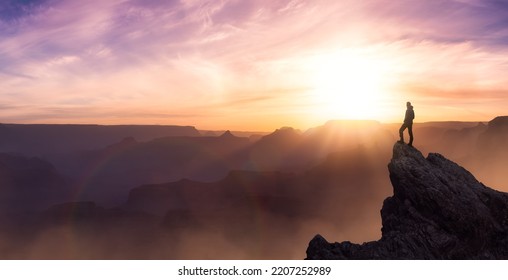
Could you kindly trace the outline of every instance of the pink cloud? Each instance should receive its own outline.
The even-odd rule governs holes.
[[[44,2],[29,13],[20,13],[15,21],[0,19],[0,61],[2,65],[0,72],[0,104],[26,106],[22,117],[8,110],[0,113],[1,117],[14,120],[36,122],[50,119],[41,117],[47,108],[68,106],[70,102],[88,109],[97,121],[114,106],[127,122],[133,119],[127,112],[136,108],[144,112],[152,110],[156,114],[164,114],[164,110],[177,111],[179,115],[197,115],[191,111],[206,107],[211,116],[221,110],[249,115],[245,103],[254,112],[274,112],[277,107],[288,115],[319,110],[308,102],[309,92],[302,90],[314,87],[311,80],[316,71],[316,60],[333,70],[325,63],[327,55],[333,63],[337,53],[347,53],[350,48],[371,61],[380,61],[395,89],[416,89],[420,84],[436,90],[428,96],[442,93],[452,99],[453,95],[473,87],[468,96],[481,98],[485,92],[502,92],[507,80],[501,73],[506,73],[508,63],[506,53],[508,26],[506,8],[495,1],[338,1],[316,0],[271,1],[251,0],[198,1],[126,0],[98,1],[59,0]],[[385,98],[395,103],[406,94],[425,99],[421,91],[401,92],[393,91]],[[63,109],[60,118],[79,119]],[[498,114],[501,109],[483,108]],[[508,102],[503,98],[498,104]]]

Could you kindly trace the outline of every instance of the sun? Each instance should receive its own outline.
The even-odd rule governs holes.
[[[362,55],[351,51],[345,51],[319,57],[314,62],[311,96],[316,107],[317,114],[328,119],[379,119],[382,111],[379,109],[380,103],[385,94],[383,86],[383,77],[384,73],[380,61]]]

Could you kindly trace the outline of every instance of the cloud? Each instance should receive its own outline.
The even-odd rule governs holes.
[[[10,0],[5,0],[0,3],[0,21],[3,22],[19,24],[21,22],[26,18],[38,13],[46,8],[52,1],[50,0],[26,0],[22,1]]]
[[[229,0],[216,1],[196,0],[112,0],[108,1],[50,0],[5,1],[0,4],[0,83],[0,103],[26,104],[35,109],[66,105],[72,99],[86,106],[101,108],[118,107],[123,113],[133,108],[149,108],[158,112],[168,107],[188,115],[202,115],[183,111],[218,105],[230,112],[246,111],[246,106],[257,112],[279,105],[288,115],[300,110],[309,93],[292,89],[312,89],[312,76],[316,74],[316,61],[321,61],[319,67],[328,67],[326,60],[341,63],[333,58],[354,48],[359,56],[380,63],[387,81],[398,83],[398,87],[408,89],[432,83],[436,93],[449,94],[471,88],[469,96],[482,96],[487,92],[500,92],[507,81],[501,73],[506,73],[508,63],[506,49],[508,41],[508,11],[506,2],[493,0],[379,1]],[[99,119],[104,116],[95,109],[92,113]],[[62,118],[71,113],[62,110]],[[390,98],[398,98],[397,93],[391,93]],[[34,112],[32,120],[42,115]]]
[[[368,13],[372,14],[382,21],[393,23],[401,37],[417,40],[430,40],[442,43],[450,43],[473,42],[475,46],[487,49],[497,47],[505,41],[499,35],[508,31],[508,8],[506,2],[494,0],[480,1],[452,1],[448,0],[426,1],[417,1],[411,0],[397,2],[379,1],[370,6]]]

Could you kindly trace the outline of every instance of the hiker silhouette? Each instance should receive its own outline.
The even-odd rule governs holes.
[[[413,139],[413,133],[412,128],[413,124],[413,120],[415,117],[413,107],[410,102],[407,102],[406,105],[407,109],[406,110],[404,121],[402,125],[399,130],[400,139],[399,142],[404,143],[404,139],[403,132],[407,127],[408,131],[410,137],[408,145],[412,147]]]

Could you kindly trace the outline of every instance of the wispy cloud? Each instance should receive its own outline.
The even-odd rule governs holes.
[[[293,92],[294,88],[312,88],[317,66],[335,68],[325,61],[341,62],[332,58],[353,48],[360,57],[379,63],[385,82],[391,84],[394,91],[386,94],[394,103],[407,97],[424,98],[418,88],[432,89],[431,96],[436,94],[456,98],[458,92],[468,92],[467,97],[480,98],[488,92],[502,92],[508,80],[503,74],[508,70],[508,3],[495,0],[378,1],[230,0],[213,1],[197,0],[108,0],[36,0],[18,1],[11,0],[0,3],[0,103],[9,105],[24,104],[34,111],[24,110],[22,116],[12,117],[12,111],[0,112],[1,118],[34,122],[46,120],[41,112],[50,107],[62,107],[78,104],[96,109],[87,111],[98,121],[109,108],[118,108],[118,123],[124,113],[126,123],[134,118],[126,112],[135,108],[159,115],[166,111],[179,111],[166,117],[169,124],[176,115],[195,115],[194,124],[201,124],[197,114],[188,110],[207,107],[211,104],[222,104],[224,110],[246,116],[278,105],[287,114],[317,111],[307,97],[311,93]],[[77,119],[68,110],[58,111],[61,118]],[[484,108],[497,114],[503,112],[500,108]],[[500,104],[507,104],[508,100],[498,94]],[[211,119],[218,114],[215,108],[209,115]],[[307,102],[309,107],[303,111],[300,105]],[[253,112],[245,110],[247,103]]]

